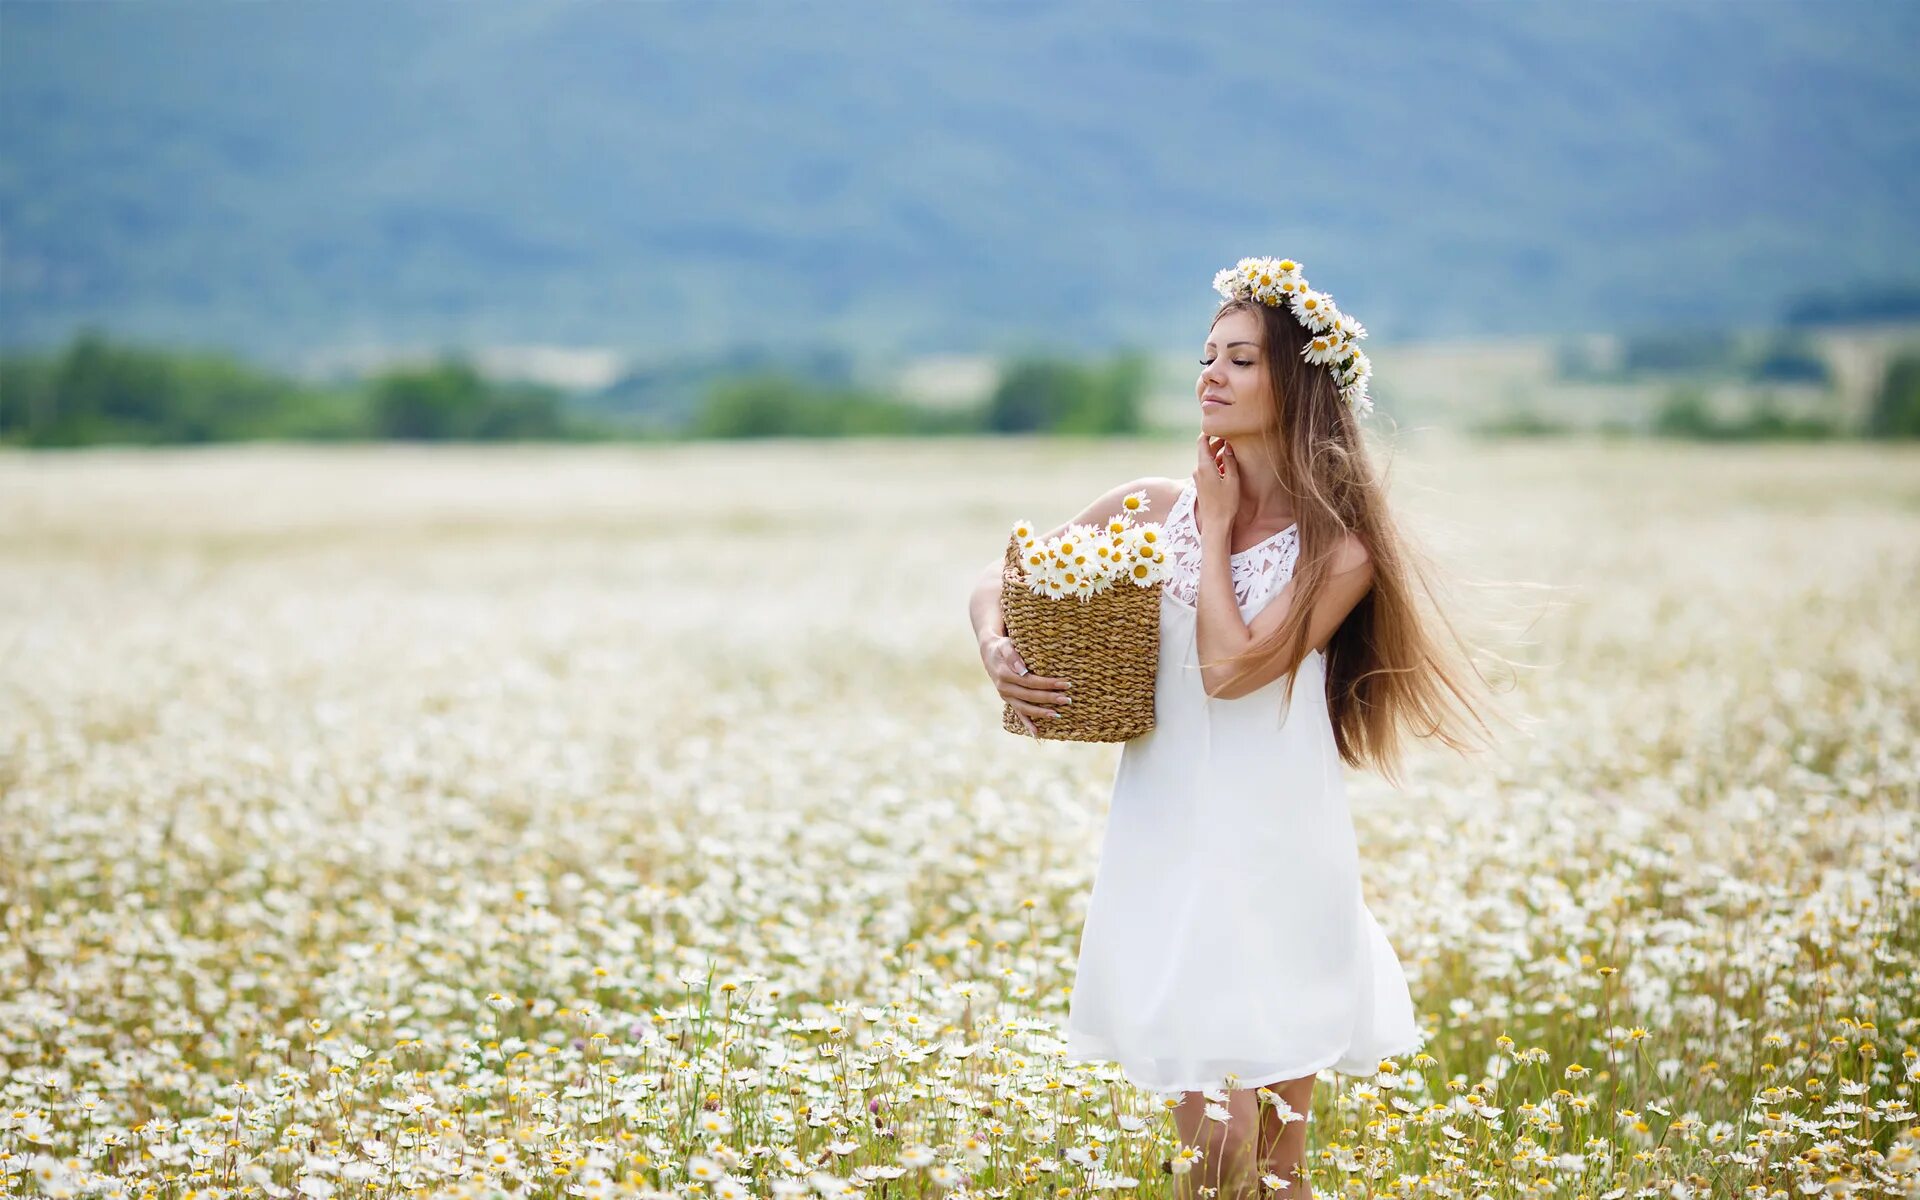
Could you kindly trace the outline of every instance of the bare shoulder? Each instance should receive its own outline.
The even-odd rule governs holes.
[[[1126,511],[1122,502],[1131,494],[1144,492],[1148,503],[1144,520],[1161,521],[1186,481],[1152,477],[1141,477],[1119,484],[1091,502],[1079,513],[1044,533],[1041,539],[1046,540],[1059,536],[1073,523],[1101,526]]]
[[[1148,518],[1163,521],[1189,480],[1182,478],[1160,477],[1145,477],[1129,486],[1134,490],[1147,491],[1149,503]]]

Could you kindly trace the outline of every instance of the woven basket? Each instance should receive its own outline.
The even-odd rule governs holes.
[[[1123,581],[1085,600],[1035,595],[1021,579],[1020,542],[1010,535],[1004,558],[1001,603],[1007,631],[1018,653],[1033,674],[1071,680],[1073,703],[1057,705],[1058,718],[1031,718],[1040,739],[1122,743],[1154,729],[1155,678],[1158,664],[1162,581],[1143,587]],[[1029,737],[1020,714],[1008,703],[1003,710],[1003,729]]]

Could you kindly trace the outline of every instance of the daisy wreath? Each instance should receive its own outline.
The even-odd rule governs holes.
[[[1312,336],[1302,353],[1306,361],[1326,366],[1334,378],[1342,399],[1355,412],[1365,416],[1374,408],[1366,387],[1371,375],[1370,360],[1357,344],[1368,335],[1363,324],[1339,310],[1330,295],[1310,288],[1296,260],[1251,256],[1215,273],[1213,289],[1227,299],[1253,299],[1274,308],[1285,305]]]

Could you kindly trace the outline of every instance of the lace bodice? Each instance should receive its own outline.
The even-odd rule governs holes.
[[[1298,554],[1298,523],[1230,558],[1230,570],[1238,604],[1243,609],[1263,602],[1285,585],[1291,577]],[[1193,514],[1197,492],[1190,478],[1163,522],[1168,554],[1173,560],[1174,570],[1164,586],[1173,596],[1188,607],[1196,607],[1202,554],[1202,545]]]

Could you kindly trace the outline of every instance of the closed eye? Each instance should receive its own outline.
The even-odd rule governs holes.
[[[1249,360],[1236,360],[1231,360],[1235,365],[1246,366],[1250,366],[1254,364]],[[1211,365],[1214,359],[1202,359],[1198,361],[1200,365],[1205,366]]]

